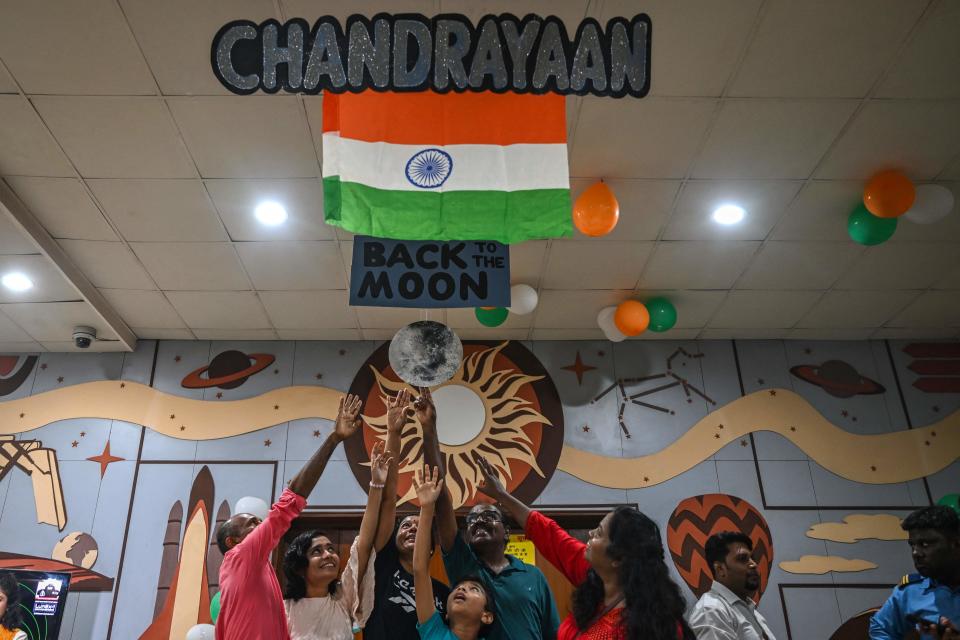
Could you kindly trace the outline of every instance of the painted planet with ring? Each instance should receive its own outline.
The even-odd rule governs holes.
[[[201,388],[218,387],[224,389],[232,389],[240,386],[251,376],[263,370],[274,362],[275,356],[268,354],[248,354],[235,350],[227,350],[214,357],[209,364],[192,371],[182,379],[181,386],[185,388]]]
[[[790,373],[799,379],[819,387],[832,396],[840,398],[847,398],[857,395],[871,395],[885,393],[885,388],[881,384],[861,374],[849,363],[839,360],[829,360],[820,365],[799,365],[791,368]]]

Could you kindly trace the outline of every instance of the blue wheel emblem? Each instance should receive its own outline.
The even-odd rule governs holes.
[[[406,165],[405,173],[409,182],[418,188],[429,189],[440,187],[445,182],[452,172],[453,161],[450,155],[441,149],[431,148],[419,152],[410,158]]]

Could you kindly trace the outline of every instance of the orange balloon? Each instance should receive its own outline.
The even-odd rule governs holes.
[[[598,182],[590,187],[579,196],[573,205],[573,221],[578,230],[586,235],[594,237],[606,235],[613,230],[619,220],[619,205],[612,191],[602,182]]]
[[[614,315],[614,321],[617,328],[626,336],[635,336],[647,329],[650,321],[649,313],[645,305],[638,301],[634,300],[627,300],[620,304],[617,308]]]
[[[491,310],[496,309],[496,307],[480,307],[481,310]]]
[[[901,171],[889,170],[875,174],[869,181],[864,191],[863,202],[868,211],[877,217],[886,218],[893,218],[904,214],[910,209],[914,202],[916,193],[914,185]]]

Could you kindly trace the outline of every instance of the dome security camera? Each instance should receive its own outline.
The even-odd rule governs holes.
[[[72,336],[76,347],[80,349],[86,349],[90,347],[93,341],[97,340],[97,332],[95,328],[84,326],[78,326],[73,329]]]

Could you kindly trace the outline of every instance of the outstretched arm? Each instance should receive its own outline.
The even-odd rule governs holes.
[[[355,433],[360,425],[359,413],[361,405],[360,399],[349,393],[345,398],[340,399],[338,414],[333,431],[312,457],[290,481],[289,488],[295,493],[305,498],[313,491],[331,456],[338,444]]]
[[[425,624],[436,613],[432,581],[429,569],[431,546],[431,532],[435,503],[443,492],[443,481],[437,468],[425,466],[423,471],[418,470],[414,480],[414,484],[421,506],[419,523],[414,548],[413,567],[416,609],[419,624]]]
[[[357,542],[358,565],[357,574],[357,584],[361,586],[373,547],[375,535],[377,530],[383,490],[391,463],[391,457],[384,453],[384,442],[379,442],[374,446],[371,456],[371,481],[369,487],[367,505],[362,519]]]
[[[414,402],[415,412],[423,430],[423,447],[425,463],[430,466],[438,469],[441,479],[445,477],[446,470],[442,453],[440,449],[436,426],[436,411],[429,388],[422,388],[420,397]],[[444,551],[452,550],[458,532],[454,509],[448,491],[444,488],[437,501],[438,522],[437,527],[441,545]]]
[[[410,395],[405,387],[395,396],[387,400],[387,436],[386,453],[392,457],[395,463],[390,465],[387,476],[380,505],[379,519],[374,544],[375,549],[380,550],[389,542],[393,529],[396,510],[396,489],[398,478],[399,455],[402,429],[407,423],[413,411],[409,406]]]
[[[496,472],[486,459],[474,453],[474,460],[477,464],[483,476],[484,484],[480,487],[481,491],[501,504],[513,519],[517,522],[521,529],[526,529],[526,523],[531,511],[529,507],[506,491]]]

